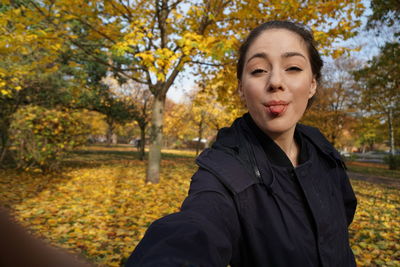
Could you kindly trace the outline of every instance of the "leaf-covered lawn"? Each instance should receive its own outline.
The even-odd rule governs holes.
[[[352,248],[357,258],[358,266],[400,266],[400,197],[398,189],[392,189],[379,185],[361,181],[351,180],[358,199],[358,205],[355,218],[350,228],[350,232]]]
[[[162,164],[162,172],[160,185],[144,184],[145,170],[144,163],[136,160],[133,153],[125,149],[111,150],[103,149],[78,152],[66,162],[62,175],[46,175],[31,173],[22,173],[11,170],[0,170],[0,202],[11,207],[19,221],[30,229],[35,235],[44,237],[55,245],[83,255],[96,264],[106,266],[120,266],[130,254],[151,222],[164,215],[177,211],[187,192],[191,176],[196,169],[193,158],[190,153],[180,155],[168,150]],[[359,201],[356,217],[350,229],[352,248],[356,255],[359,266],[400,266],[400,229],[399,190],[386,188],[381,186],[360,181],[352,181]]]
[[[349,171],[354,172],[370,175],[380,176],[400,179],[400,170],[389,170],[389,169],[387,164],[373,163],[365,162],[347,161],[346,164]]]

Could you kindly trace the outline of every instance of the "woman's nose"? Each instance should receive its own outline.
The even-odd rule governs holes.
[[[281,90],[283,87],[282,75],[279,70],[272,70],[270,76],[269,82],[269,86],[268,90]]]

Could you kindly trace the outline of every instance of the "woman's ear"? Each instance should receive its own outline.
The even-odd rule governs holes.
[[[309,94],[308,98],[310,99],[311,98],[315,95],[317,87],[317,82],[315,76],[314,76],[311,83],[310,88]]]
[[[237,88],[241,103],[242,103],[245,108],[247,107],[245,96],[243,88],[241,81],[238,81],[238,85]]]

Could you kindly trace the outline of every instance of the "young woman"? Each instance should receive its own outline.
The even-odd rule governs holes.
[[[355,266],[354,256],[349,245],[347,228],[353,218],[356,207],[356,199],[339,154],[317,129],[297,124],[315,95],[323,63],[315,47],[312,33],[300,24],[284,21],[272,21],[260,25],[251,32],[241,47],[237,68],[238,88],[249,112],[235,121],[231,127],[222,129],[211,149],[205,150],[197,159],[199,169],[192,178],[189,195],[183,204],[180,212],[165,217],[153,223],[128,260],[127,266],[228,266],[307,266],[336,266],[340,267]]]

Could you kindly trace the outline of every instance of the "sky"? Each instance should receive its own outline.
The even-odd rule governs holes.
[[[185,70],[181,73],[180,73],[176,80],[174,84],[169,90],[167,94],[167,97],[171,99],[175,102],[183,102],[185,99],[185,94],[189,93],[190,91],[194,89],[195,85],[195,81],[192,74],[189,73],[189,71]]]

